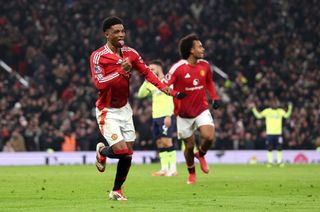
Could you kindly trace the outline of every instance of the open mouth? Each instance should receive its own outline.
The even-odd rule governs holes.
[[[124,44],[124,40],[120,39],[122,40],[118,40],[118,41],[122,47]]]

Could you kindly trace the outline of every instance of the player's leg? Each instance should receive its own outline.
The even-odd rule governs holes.
[[[95,164],[98,171],[103,172],[105,171],[106,163],[106,155],[102,155],[101,152],[102,149],[106,147],[104,143],[100,142],[99,142],[96,147],[96,162]],[[106,120],[108,112],[108,110],[109,109],[105,108],[102,110],[98,110],[100,109],[96,108],[96,117],[99,128],[102,135],[105,139],[107,139],[105,133],[107,129],[106,128]]]
[[[168,156],[167,151],[162,142],[162,138],[158,138],[156,142],[159,153],[160,165],[161,167],[159,171],[152,173],[152,176],[165,176],[166,172],[167,173],[169,166],[168,160]]]
[[[165,128],[163,123],[163,137],[161,138],[163,146],[166,150],[167,151],[169,168],[168,173],[167,171],[166,176],[175,176],[177,175],[176,162],[176,152],[172,139],[175,126],[175,120],[172,116],[171,118],[171,124],[169,128]]]
[[[214,141],[215,135],[215,128],[214,126],[212,117],[209,111],[210,110],[207,110],[203,112],[197,117],[196,118],[196,123],[199,128],[200,134],[202,141],[202,142],[199,147],[199,151],[195,153],[195,157],[199,160],[201,168],[204,173],[210,172],[205,159],[205,155],[210,148],[211,148]]]
[[[112,190],[109,195],[109,199],[124,200],[128,200],[123,194],[121,189],[124,182],[125,182],[130,169],[131,165],[133,150],[134,140],[136,139],[135,130],[132,117],[132,110],[129,104],[128,104],[122,108],[121,120],[120,125],[121,134],[124,142],[119,142],[120,145],[116,145],[113,149],[119,156],[119,161],[117,167],[116,177],[114,182],[114,186]],[[119,149],[115,148],[119,147]]]
[[[282,149],[283,141],[283,137],[281,136],[277,136],[277,147],[276,145],[277,149],[277,165],[280,167],[284,167],[283,158]]]
[[[272,153],[273,145],[273,139],[271,135],[267,135],[266,141],[267,153],[267,167],[272,167],[273,161],[273,151]]]
[[[135,139],[135,130],[133,124],[131,106],[128,104],[122,108],[118,109],[110,109],[105,115],[100,117],[99,126],[102,134],[106,139],[110,147],[102,146],[98,150],[100,155],[106,157],[119,159],[117,167],[116,175],[113,188],[109,195],[109,199],[120,200],[127,200],[125,196],[122,193],[121,188],[126,179],[128,173],[131,165],[132,155],[133,153],[132,148],[133,144],[131,144]]]
[[[215,129],[213,126],[209,125],[204,125],[199,127],[200,132],[202,139],[203,140],[201,146],[200,144],[198,152],[195,153],[195,157],[199,160],[201,168],[202,171],[207,174],[209,171],[209,167],[208,167],[205,159],[205,155],[207,152],[211,147],[213,143],[214,137],[214,133]]]
[[[162,137],[161,140],[162,140],[163,148],[164,149],[166,150],[167,157],[167,161],[169,166],[168,169],[168,173],[167,171],[166,176],[175,176],[177,175],[176,164],[176,151],[174,147],[172,142],[172,138],[166,137]]]
[[[186,162],[187,167],[189,174],[187,182],[189,184],[195,184],[196,182],[195,166],[194,161],[194,151],[193,151],[195,144],[194,136],[195,126],[195,119],[192,119],[182,118],[178,116],[177,119],[177,127],[178,139],[182,139],[184,143],[185,147],[184,151],[184,155]]]
[[[159,156],[160,162],[161,167],[159,171],[152,173],[152,176],[163,176],[167,173],[168,169],[168,155],[166,150],[163,145],[162,140],[162,134],[163,118],[154,118],[153,121],[153,140],[156,141],[157,148],[159,152]]]
[[[193,135],[187,138],[183,139],[185,146],[184,154],[186,161],[188,172],[189,174],[187,182],[189,184],[195,184],[196,182],[195,168],[194,157],[194,151],[195,141],[195,136]]]

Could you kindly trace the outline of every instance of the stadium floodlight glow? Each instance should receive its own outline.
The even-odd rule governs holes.
[[[25,79],[18,73],[13,71],[13,69],[9,66],[2,60],[0,60],[0,66],[6,71],[10,74],[12,74],[17,78],[20,83],[26,87],[29,87],[29,82]]]
[[[225,79],[229,79],[229,78],[228,74],[227,74],[221,70],[221,69],[214,65],[212,65],[211,68],[218,74]]]

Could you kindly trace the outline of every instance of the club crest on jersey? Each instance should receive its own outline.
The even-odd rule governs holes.
[[[96,74],[98,74],[102,72],[101,68],[97,65],[95,65],[94,68]]]
[[[198,79],[194,79],[193,81],[193,85],[196,86],[199,84],[199,80]]]
[[[112,134],[111,138],[113,139],[111,140],[115,140],[119,137],[118,136],[117,134]]]
[[[205,75],[205,70],[200,70],[200,76],[204,77]]]

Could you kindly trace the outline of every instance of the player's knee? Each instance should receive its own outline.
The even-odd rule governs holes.
[[[213,142],[214,140],[214,134],[212,133],[206,133],[202,135],[202,137],[204,140]]]
[[[195,143],[187,142],[189,143],[185,143],[185,148],[188,150],[192,150],[193,151],[195,145],[193,144]]]

